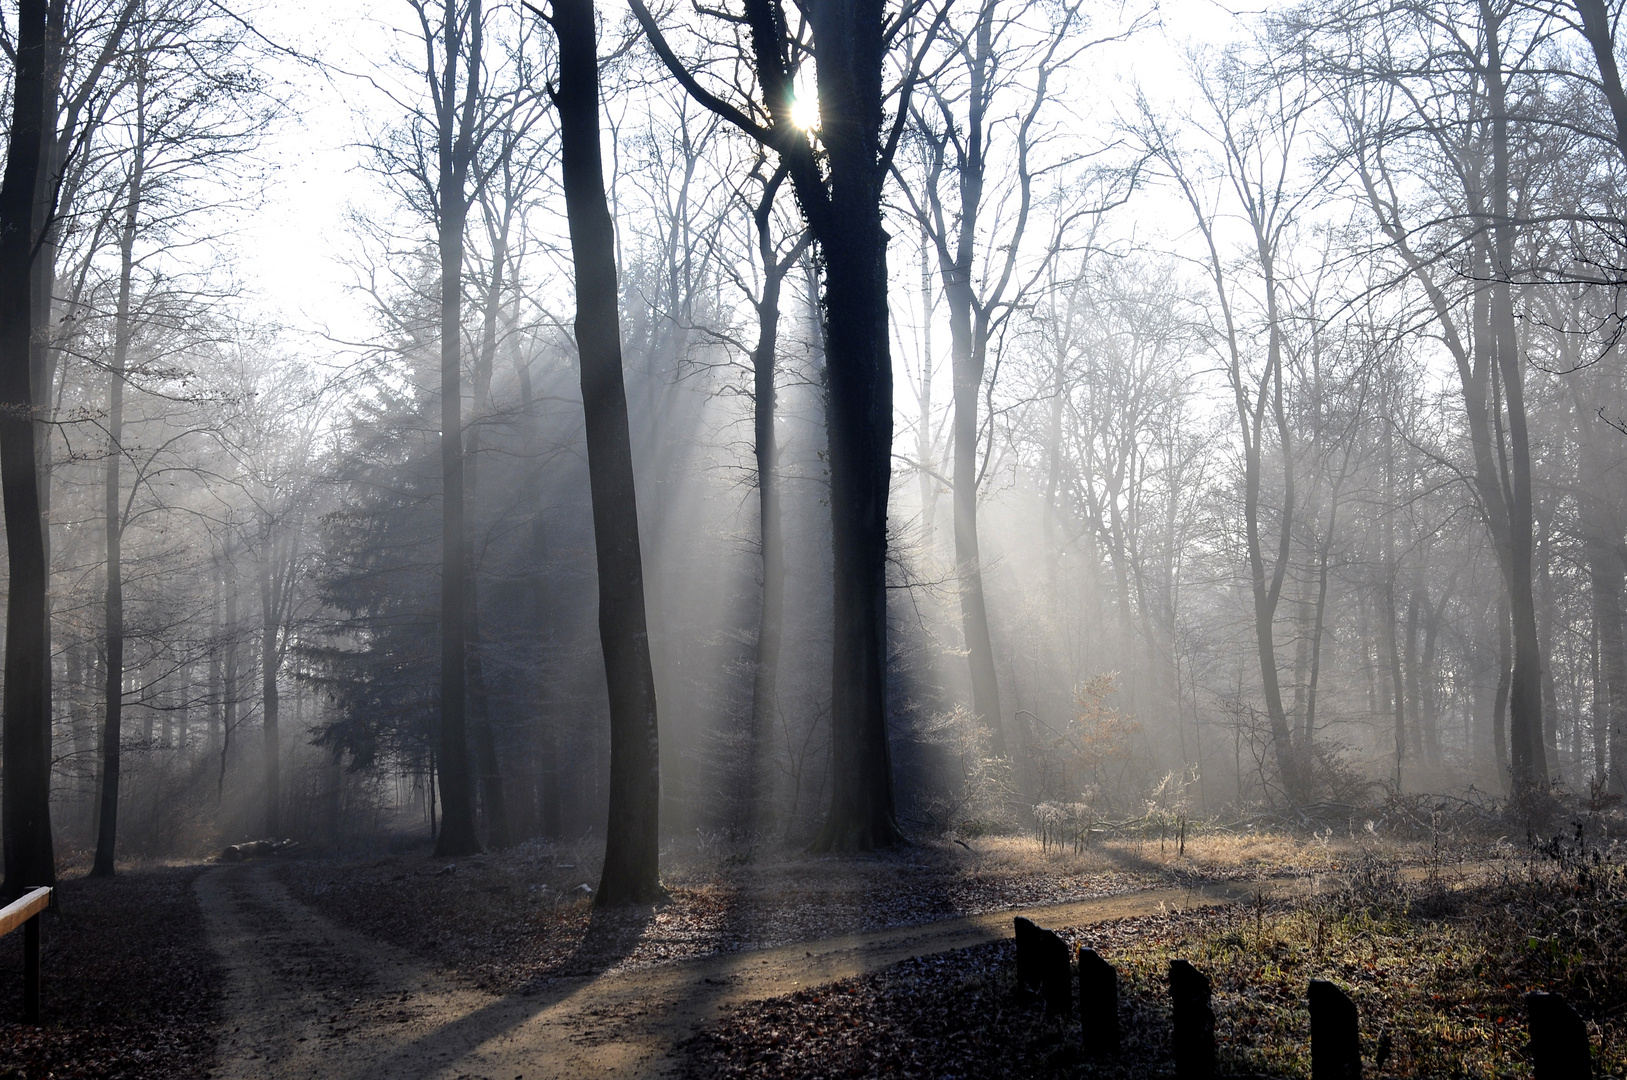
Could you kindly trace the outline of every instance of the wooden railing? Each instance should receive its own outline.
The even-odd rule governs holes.
[[[53,889],[46,887],[34,888],[0,910],[0,937],[9,934],[20,925],[24,931],[24,1023],[37,1024],[40,1018],[40,915],[49,905]]]

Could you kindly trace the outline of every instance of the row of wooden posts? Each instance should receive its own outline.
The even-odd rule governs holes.
[[[1215,1072],[1215,1023],[1209,978],[1185,959],[1173,959],[1169,966],[1173,1047],[1177,1080],[1213,1080]],[[1585,1023],[1560,994],[1534,993],[1525,996],[1534,1080],[1591,1080],[1590,1042]],[[1357,1007],[1343,990],[1329,981],[1311,980],[1308,987],[1313,1080],[1360,1080],[1362,1070]],[[1049,1012],[1066,1017],[1073,1012],[1073,961],[1062,937],[1020,916],[1015,918],[1018,987],[1037,989]],[[1094,1056],[1116,1055],[1120,1048],[1117,969],[1089,947],[1077,948],[1081,1036],[1084,1053]]]

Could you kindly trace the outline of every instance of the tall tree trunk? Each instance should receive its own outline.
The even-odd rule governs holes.
[[[145,138],[145,77],[139,64],[136,81],[136,139],[120,241],[120,270],[112,363],[109,375],[108,449],[104,469],[104,512],[106,571],[104,625],[107,658],[102,739],[102,777],[98,834],[92,876],[114,875],[118,816],[124,670],[124,629],[123,624],[121,466],[123,458],[123,398],[132,330],[131,303],[134,240],[143,191]]]
[[[991,748],[997,756],[1007,756],[996,671],[987,615],[977,523],[979,423],[978,404],[986,367],[988,317],[978,302],[972,278],[980,230],[980,212],[985,180],[985,110],[989,95],[986,86],[992,62],[993,3],[983,3],[968,51],[967,113],[955,171],[959,187],[954,236],[940,235],[937,240],[945,298],[949,312],[953,398],[953,479],[954,538],[963,636],[967,649],[973,709],[989,734]]]
[[[1437,604],[1431,606],[1426,598],[1423,603],[1424,637],[1418,677],[1418,707],[1416,713],[1425,760],[1431,768],[1439,768],[1443,762],[1439,726],[1436,663],[1439,632],[1447,598],[1444,593]]]
[[[762,294],[757,302],[758,338],[753,354],[754,445],[759,493],[759,522],[762,587],[753,689],[751,728],[742,827],[767,830],[772,827],[768,771],[777,706],[777,681],[784,622],[785,562],[777,440],[775,429],[778,325],[780,299],[784,278],[806,247],[806,240],[796,245],[788,257],[779,258],[772,233],[772,214],[775,197],[785,174],[782,168],[771,176],[754,211],[760,259],[764,270]]]
[[[556,724],[548,700],[549,671],[547,667],[553,638],[549,631],[550,599],[546,569],[548,558],[546,522],[543,514],[544,496],[540,482],[534,479],[536,504],[531,529],[531,551],[533,616],[539,651],[535,674],[537,722],[535,749],[537,759],[538,827],[545,838],[558,839],[563,835],[561,788]],[[538,425],[529,365],[522,364],[519,371],[527,453],[538,454]]]
[[[225,562],[231,577],[227,585],[225,604],[225,625],[226,641],[223,660],[223,696],[222,739],[219,749],[219,769],[217,783],[217,810],[223,797],[224,782],[230,761],[232,737],[237,727],[239,699],[239,640],[238,581],[232,555],[232,544],[228,541]]]
[[[220,740],[224,701],[222,632],[221,613],[223,601],[222,592],[221,569],[217,560],[211,563],[211,593],[208,655],[209,659],[208,676],[207,751],[212,752],[217,749]]]
[[[633,11],[664,63],[693,96],[776,151],[789,173],[805,218],[818,244],[825,273],[824,319],[834,587],[831,806],[814,847],[818,850],[862,850],[890,846],[903,840],[896,821],[887,722],[887,517],[891,470],[893,396],[887,299],[886,235],[880,204],[896,143],[882,139],[886,100],[881,78],[890,40],[884,0],[817,0],[805,9],[812,36],[821,120],[821,156],[791,116],[795,91],[787,48],[785,12],[775,0],[745,0],[744,19],[753,46],[755,71],[771,121],[766,128],[703,89],[671,51],[642,0],[630,0]],[[908,115],[908,84],[895,107]]]
[[[1499,634],[1498,679],[1493,702],[1492,727],[1494,754],[1500,783],[1507,785],[1510,777],[1510,759],[1508,741],[1507,721],[1513,659],[1512,654],[1512,639],[1508,606],[1505,598],[1500,598],[1496,613]]]
[[[470,0],[466,24],[460,22],[452,0],[445,0],[444,51],[437,121],[438,252],[440,265],[440,360],[442,480],[443,484],[439,775],[443,816],[435,850],[441,858],[479,853],[469,761],[467,730],[467,576],[461,376],[462,272],[469,197],[466,187],[473,150],[473,127],[482,59],[482,0]],[[466,93],[460,105],[456,98],[458,64],[467,64]],[[465,27],[470,37],[466,56],[461,37]]]
[[[1513,794],[1522,801],[1548,785],[1548,767],[1544,750],[1541,677],[1542,659],[1537,625],[1533,581],[1534,551],[1530,453],[1524,393],[1523,365],[1519,356],[1512,287],[1515,224],[1510,214],[1510,155],[1506,93],[1500,46],[1501,16],[1492,12],[1490,0],[1479,0],[1487,45],[1486,80],[1492,137],[1491,227],[1494,258],[1491,292],[1491,326],[1496,366],[1506,402],[1510,490],[1506,573],[1509,592],[1514,652],[1510,691],[1510,729]]]
[[[559,41],[559,77],[554,99],[559,118],[561,167],[575,276],[576,316],[574,327],[579,353],[599,589],[599,624],[610,702],[611,736],[610,798],[604,867],[596,904],[648,903],[661,895],[658,860],[660,784],[657,706],[649,649],[635,487],[622,363],[614,232],[604,188],[599,125],[599,79],[592,0],[554,0],[551,19]]]
[[[1395,612],[1395,580],[1392,566],[1383,591],[1384,610],[1380,619],[1387,651],[1389,681],[1391,690],[1390,703],[1393,709],[1395,760],[1394,776],[1397,791],[1401,790],[1404,780],[1404,762],[1407,744],[1407,717],[1400,643]]]
[[[56,884],[49,811],[51,741],[46,604],[47,576],[33,415],[30,351],[34,330],[29,279],[34,251],[33,223],[44,110],[47,8],[43,0],[19,0],[12,94],[13,111],[4,179],[0,184],[0,488],[3,498],[9,568],[3,691],[3,797],[4,897],[16,896],[29,887]]]
[[[1327,605],[1330,554],[1338,518],[1339,497],[1345,474],[1342,470],[1333,487],[1328,523],[1318,550],[1317,585],[1311,641],[1311,655],[1305,707],[1302,746],[1307,754],[1311,753],[1316,733],[1316,719],[1321,669],[1321,651]],[[1366,635],[1361,635],[1364,647]]]
[[[467,565],[468,614],[467,623],[469,697],[479,771],[481,800],[487,824],[488,843],[495,848],[507,848],[511,843],[509,812],[490,714],[490,695],[485,672],[480,625],[480,587],[473,559]],[[481,425],[492,415],[491,385],[497,340],[497,322],[503,287],[503,268],[507,258],[506,233],[499,233],[493,248],[491,273],[484,298],[481,341],[474,377],[475,422],[469,434],[465,473],[468,509],[477,527],[480,520],[479,473],[481,445]]]
[[[1601,662],[1609,692],[1609,717],[1605,734],[1609,789],[1612,793],[1627,796],[1627,634],[1623,633],[1624,607],[1622,597],[1623,566],[1627,566],[1627,552],[1619,543],[1615,548],[1612,568],[1606,580],[1609,603],[1605,610],[1606,617],[1600,637]]]
[[[281,808],[279,716],[280,704],[277,681],[278,667],[278,606],[274,594],[272,569],[273,549],[271,526],[267,521],[259,570],[262,617],[260,645],[264,749],[264,820],[265,836],[274,839],[282,834]]]
[[[1406,712],[1413,722],[1407,727],[1406,742],[1410,756],[1417,760],[1422,760],[1421,710],[1420,706],[1421,682],[1418,642],[1420,627],[1420,589],[1415,585],[1407,590],[1407,603],[1404,627],[1403,650],[1403,665],[1406,706]]]
[[[881,198],[888,166],[881,144],[883,125],[882,67],[886,52],[884,4],[880,0],[820,1],[809,9],[817,47],[817,82],[830,180],[823,211],[811,222],[823,256],[825,349],[829,384],[827,418],[832,499],[834,606],[831,805],[814,847],[819,850],[865,850],[895,845],[902,839],[895,813],[886,701],[887,623],[886,565],[893,412],[887,295],[886,233],[882,225]],[[793,176],[805,212],[814,196],[805,169]]]
[[[936,446],[932,425],[932,386],[934,370],[932,327],[935,305],[928,251],[931,241],[924,223],[922,227],[920,258],[920,292],[922,308],[922,354],[917,393],[919,416],[916,434],[917,477],[918,493],[921,509],[921,552],[929,557],[935,552],[936,540],[937,496],[940,482],[936,474]]]

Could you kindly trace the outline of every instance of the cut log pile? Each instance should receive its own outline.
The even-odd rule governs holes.
[[[277,840],[266,839],[246,842],[226,847],[218,857],[221,862],[241,862],[263,857],[292,854],[299,850],[300,846],[298,841],[291,839]]]

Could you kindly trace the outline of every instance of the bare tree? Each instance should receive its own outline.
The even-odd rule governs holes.
[[[670,48],[643,0],[630,0],[633,12],[668,70],[695,99],[776,155],[784,166],[821,258],[824,275],[823,302],[835,595],[832,707],[832,782],[830,811],[814,847],[820,850],[864,850],[890,846],[903,839],[896,820],[886,706],[886,563],[893,418],[885,234],[880,204],[919,70],[919,59],[948,12],[944,6],[906,67],[891,128],[886,124],[884,70],[896,41],[906,41],[920,9],[911,5],[890,19],[881,0],[844,3],[822,0],[807,7],[804,22],[795,24],[776,0],[746,0],[741,16],[734,17],[760,93],[742,109],[706,89]],[[819,127],[810,130],[794,110],[800,67],[811,54],[818,84]]]

